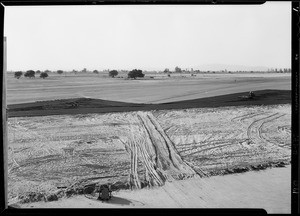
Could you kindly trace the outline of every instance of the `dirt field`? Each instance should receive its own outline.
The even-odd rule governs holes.
[[[274,158],[285,160],[289,160],[291,144],[290,137],[291,130],[290,126],[291,118],[291,111],[289,105],[248,107],[233,109],[235,108],[207,109],[192,109],[185,111],[177,111],[169,112],[159,111],[154,114],[157,120],[175,145],[182,158],[196,169],[200,167],[205,171],[209,172],[214,175],[220,170],[221,173],[233,172],[234,167],[238,166],[247,167],[254,165],[264,164],[274,160]]]
[[[178,110],[196,108],[213,108],[229,106],[235,107],[236,106],[260,106],[284,104],[291,103],[291,90],[262,90],[260,91],[255,91],[255,97],[251,99],[248,98],[249,92],[242,92],[212,97],[194,99],[192,100],[177,101],[168,103],[152,104],[132,103],[88,98],[78,98],[43,101],[8,105],[8,117],[24,117],[56,115],[71,115],[80,114],[105,113],[139,111],[166,110]]]
[[[276,214],[280,213],[287,214],[291,213],[291,194],[290,196],[291,186],[290,182],[291,176],[291,166],[283,168],[274,168],[261,171],[249,172],[241,174],[237,174],[222,176],[216,176],[207,178],[183,180],[174,182],[168,182],[163,186],[150,189],[145,188],[140,190],[124,190],[113,192],[113,198],[108,202],[103,202],[93,199],[89,199],[82,195],[75,196],[70,198],[64,198],[58,201],[48,202],[40,202],[19,204],[19,207],[26,208],[216,208],[261,208],[265,210],[270,214]]]
[[[7,83],[8,123],[8,190],[9,204],[15,204],[21,207],[113,207],[105,203],[99,206],[99,202],[86,198],[87,195],[94,197],[100,184],[109,183],[116,195],[112,201],[116,207],[216,207],[265,208],[272,212],[290,212],[290,169],[281,167],[289,166],[291,155],[291,91],[291,74],[248,73],[244,74],[198,74],[194,76],[187,74],[172,74],[170,78],[165,74],[146,74],[143,80],[129,80],[92,74],[62,75],[52,74],[46,79],[14,79],[12,73],[8,75]],[[255,91],[256,97],[252,100],[246,100],[242,98],[249,91]],[[248,172],[239,175],[235,173]],[[283,203],[282,197],[287,197]]]
[[[71,98],[89,98],[136,103],[160,103],[194,99],[235,93],[268,89],[291,90],[291,74],[265,73],[250,73],[240,74],[236,73],[230,74],[197,74],[195,77],[190,74],[172,74],[170,78],[165,74],[147,74],[144,80],[126,80],[123,78],[108,78],[107,75],[85,74],[75,74],[60,75],[51,73],[47,79],[36,78],[32,79],[25,78],[15,79],[12,74],[7,74],[7,104],[14,104],[38,101]],[[126,74],[120,74],[120,76],[126,77]],[[152,80],[150,76],[154,77]]]
[[[174,111],[162,110],[158,111],[98,114],[49,116],[9,118],[8,126],[9,140],[8,163],[9,167],[8,190],[10,203],[21,201],[25,202],[46,200],[51,201],[64,196],[87,193],[87,189],[95,192],[97,184],[108,183],[112,184],[113,190],[162,186],[169,182],[175,182],[182,179],[192,179],[200,176],[208,180],[213,175],[219,175],[264,169],[268,167],[281,167],[290,162],[291,105],[283,105],[189,109]],[[237,192],[231,195],[240,197]]]

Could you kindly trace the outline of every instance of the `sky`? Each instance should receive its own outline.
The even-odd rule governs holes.
[[[73,70],[81,70],[85,67],[89,70],[122,69],[130,70],[136,68],[146,70],[162,70],[166,68],[174,69],[176,67],[197,69],[200,65],[219,64],[287,68],[291,68],[291,2],[267,2],[262,5],[115,5],[81,6],[26,6],[21,7],[7,6],[5,12],[4,34],[7,38],[7,70]]]

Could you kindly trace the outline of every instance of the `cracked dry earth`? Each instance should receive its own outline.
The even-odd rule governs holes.
[[[161,186],[170,181],[192,178],[204,177],[257,169],[261,166],[282,163],[290,163],[291,105],[287,105],[265,106],[212,108],[143,112],[114,113],[104,114],[46,116],[40,117],[27,117],[9,118],[8,125],[8,195],[11,202],[24,199],[24,194],[31,192],[43,194],[57,194],[58,190],[64,192],[70,188],[69,193],[84,193],[77,189],[85,185],[111,183],[114,189],[142,188],[146,186]]]

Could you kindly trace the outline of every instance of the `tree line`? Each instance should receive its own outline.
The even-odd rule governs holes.
[[[34,78],[35,76],[35,74],[40,74],[40,78],[43,78],[44,79],[48,77],[48,73],[47,72],[43,72],[37,71],[36,72],[32,70],[29,70],[24,73],[24,77],[30,78]],[[23,75],[23,72],[22,71],[18,71],[14,73],[14,77],[18,79]]]
[[[52,71],[46,70],[43,72],[42,72],[39,70],[35,71],[33,70],[29,70],[24,73],[24,77],[29,78],[35,78],[37,73],[38,75],[39,73],[39,77],[44,79],[50,76],[47,74],[51,72]],[[136,69],[134,69],[127,74],[128,78],[131,78],[135,79],[138,77],[144,78],[145,74],[143,74],[142,70]],[[118,71],[116,70],[110,70],[109,72],[108,70],[108,75],[113,78],[118,75]],[[18,79],[22,77],[23,73],[22,71],[17,71],[14,73],[14,77]],[[56,73],[61,75],[62,74],[65,72],[62,70],[57,70]],[[98,74],[99,74],[99,72],[98,70],[94,70],[93,73]],[[88,71],[85,69],[81,71],[85,73]],[[78,71],[74,70],[73,71],[76,75]]]

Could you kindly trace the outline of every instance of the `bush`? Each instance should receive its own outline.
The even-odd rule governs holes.
[[[23,75],[26,77],[30,78],[34,78],[35,76],[35,72],[33,70],[29,70]]]
[[[47,196],[46,197],[46,201],[48,201],[49,202],[58,200],[58,198],[56,194],[51,194]]]
[[[58,70],[57,72],[58,74],[62,74],[64,72],[62,70]]]
[[[43,72],[39,75],[41,76],[39,77],[44,79],[48,77],[48,74],[45,72]]]
[[[116,70],[111,70],[113,71],[109,71],[109,76],[114,78],[114,77],[118,75],[118,71]]]
[[[175,68],[175,72],[177,73],[181,73],[182,72],[181,67],[180,69],[177,65]]]
[[[23,73],[20,71],[18,71],[14,73],[14,77],[18,79],[22,76]]]
[[[139,70],[135,69],[131,71],[128,73],[128,78],[132,78],[136,79],[136,77],[143,77],[146,75],[142,73],[142,70]]]

